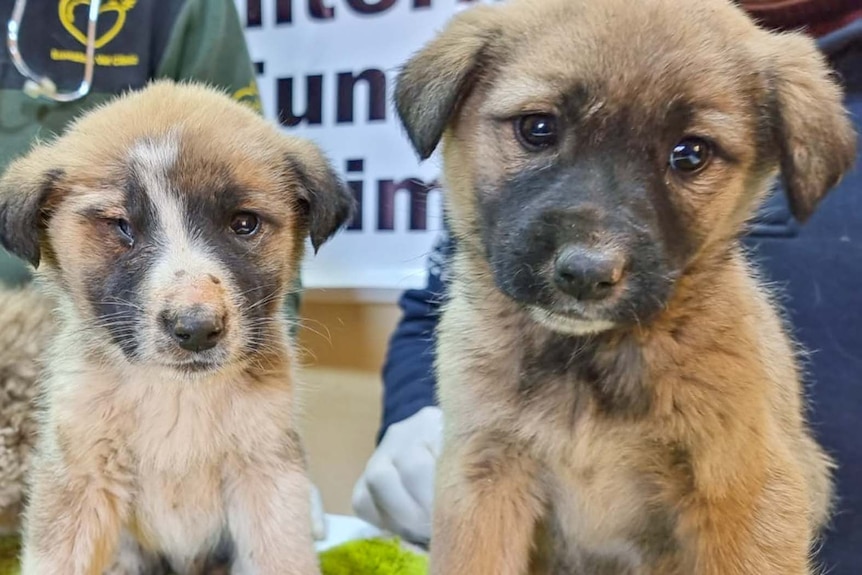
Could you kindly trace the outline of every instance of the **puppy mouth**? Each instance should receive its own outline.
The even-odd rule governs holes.
[[[539,324],[553,331],[569,335],[582,336],[595,334],[607,331],[617,326],[614,322],[600,317],[592,317],[582,309],[568,309],[563,311],[553,310],[533,305],[527,307],[530,317]]]
[[[222,368],[222,364],[217,361],[198,359],[188,361],[166,364],[169,368],[182,373],[191,374],[201,374],[215,372]]]

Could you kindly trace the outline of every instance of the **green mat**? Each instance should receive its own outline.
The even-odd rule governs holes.
[[[426,575],[428,570],[426,557],[412,552],[403,548],[397,539],[389,539],[375,538],[348,542],[320,553],[321,568],[323,575]],[[19,542],[17,537],[0,538],[0,575],[19,575],[19,568],[17,558],[19,551]]]
[[[7,536],[0,539],[0,575],[18,575],[19,571],[18,560],[18,554],[20,549],[18,537]]]
[[[428,571],[427,557],[412,552],[403,548],[397,539],[369,539],[349,542],[320,553],[322,575],[426,575]]]

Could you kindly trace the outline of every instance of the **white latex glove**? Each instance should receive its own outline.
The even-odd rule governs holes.
[[[313,536],[316,541],[321,541],[326,539],[327,535],[327,529],[325,513],[321,495],[316,485],[311,484],[311,507],[312,529]]]
[[[424,408],[412,416],[389,427],[354,488],[352,502],[354,510],[358,517],[382,529],[393,533],[413,543],[427,544],[430,539],[435,470],[443,433],[442,413],[439,408],[431,406]]]

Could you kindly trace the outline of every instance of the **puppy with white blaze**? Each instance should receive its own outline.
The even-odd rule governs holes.
[[[283,305],[296,280],[307,237],[316,250],[350,219],[354,202],[322,152],[312,143],[283,135],[278,128],[221,92],[200,85],[159,82],[121,97],[79,119],[61,138],[39,146],[12,164],[0,182],[0,240],[5,248],[34,265],[38,282],[55,302],[58,320],[42,380],[39,433],[24,517],[22,575],[76,575],[229,572],[246,575],[319,574],[310,514],[310,487],[295,410],[294,358]]]

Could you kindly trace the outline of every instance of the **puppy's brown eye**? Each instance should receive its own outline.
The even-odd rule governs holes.
[[[246,236],[253,235],[259,230],[260,224],[259,218],[255,215],[251,213],[244,212],[235,215],[232,220],[230,226],[231,230],[237,235]]]
[[[670,155],[669,162],[670,167],[676,171],[688,174],[692,174],[698,172],[706,167],[711,159],[712,151],[710,144],[701,138],[692,137],[684,139],[675,145]]]
[[[522,145],[529,150],[534,151],[548,148],[556,145],[558,139],[557,120],[553,115],[547,114],[530,114],[517,118],[515,127],[517,136]]]

